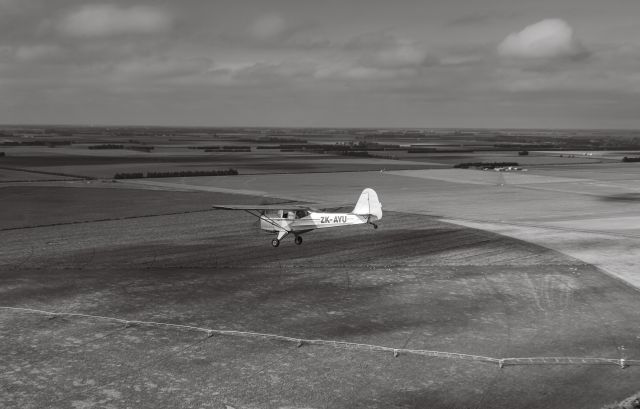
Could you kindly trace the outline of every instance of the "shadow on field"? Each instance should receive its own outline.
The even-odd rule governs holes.
[[[202,235],[182,237],[170,226],[160,231],[158,221],[150,220],[137,226],[137,233],[144,241],[133,241],[126,245],[119,243],[119,236],[94,249],[64,251],[53,248],[28,260],[13,271],[9,268],[3,277],[3,282],[14,287],[3,294],[6,304],[34,306],[70,306],[77,311],[137,319],[162,319],[177,322],[292,334],[301,336],[341,338],[429,327],[444,332],[455,332],[484,310],[477,305],[495,308],[493,292],[477,294],[473,301],[466,296],[448,299],[428,296],[430,279],[451,279],[449,269],[425,267],[444,254],[493,252],[495,247],[505,246],[510,240],[494,234],[447,224],[431,218],[388,212],[378,230],[365,226],[317,231],[304,235],[304,243],[298,247],[288,236],[277,249],[270,245],[271,235],[260,234],[242,221],[225,224],[217,221],[225,215],[212,214],[209,221],[217,230],[204,229]],[[100,230],[91,230],[86,233],[94,238],[103,234]]]
[[[224,267],[250,267],[271,265],[278,266],[322,267],[338,266],[345,267],[400,265],[410,264],[412,259],[421,259],[455,249],[470,248],[492,242],[499,244],[508,240],[498,236],[483,232],[454,227],[428,225],[414,227],[403,230],[386,230],[382,227],[375,231],[363,227],[350,229],[339,232],[319,231],[303,235],[304,243],[300,246],[293,244],[293,237],[286,237],[278,248],[273,248],[270,244],[271,236],[261,234],[251,238],[250,242],[244,238],[233,238],[225,243],[216,236],[206,237],[207,243],[159,246],[149,249],[134,247],[121,250],[138,255],[151,251],[155,253],[153,267]],[[111,260],[120,258],[117,250],[107,257]]]
[[[626,193],[613,195],[603,196],[600,197],[602,201],[619,202],[640,202],[640,193],[633,192],[631,193]]]
[[[143,320],[159,320],[222,328],[284,333],[293,336],[341,339],[400,331],[408,333],[418,328],[428,328],[439,333],[453,333],[467,326],[470,320],[489,309],[502,308],[492,292],[478,293],[473,300],[466,295],[446,298],[429,296],[431,279],[451,279],[449,268],[415,268],[431,256],[457,249],[472,249],[507,240],[493,234],[449,225],[424,217],[418,219],[405,215],[389,214],[388,226],[375,230],[366,227],[316,232],[305,236],[304,245],[296,246],[289,237],[277,248],[271,248],[269,234],[244,237],[244,233],[224,232],[194,240],[111,246],[59,254],[4,274],[2,281],[12,288],[3,294],[5,304],[47,308]]]
[[[340,268],[324,269],[235,268],[174,270],[170,269],[122,269],[116,272],[65,270],[56,271],[54,277],[44,270],[21,271],[20,285],[4,293],[3,304],[142,320],[155,320],[209,327],[277,333],[308,338],[344,339],[400,331],[408,334],[417,329],[427,329],[440,335],[458,332],[473,320],[494,309],[502,309],[492,293],[478,294],[472,299],[465,297],[447,299],[429,296],[428,282],[435,277],[427,273],[417,279],[406,280],[388,269],[352,268],[347,272]]]
[[[470,263],[498,264],[540,255],[539,249],[495,234],[445,223],[430,217],[388,212],[379,229],[364,226],[316,231],[303,236],[305,241],[299,247],[288,236],[277,249],[270,245],[271,235],[258,233],[251,224],[225,218],[223,214],[212,214],[146,219],[134,225],[126,221],[117,222],[110,230],[86,229],[75,240],[96,240],[94,246],[80,250],[64,241],[57,246],[43,246],[41,251],[3,272],[3,298],[8,305],[78,312],[140,320],[166,321],[215,328],[259,331],[311,338],[368,339],[371,334],[395,334],[392,342],[403,344],[414,331],[438,334],[456,334],[482,317],[504,312],[504,300],[509,294],[498,296],[496,289],[486,283],[485,270],[465,266]],[[499,324],[494,330],[501,333],[505,325]],[[538,265],[533,257],[532,268]]]

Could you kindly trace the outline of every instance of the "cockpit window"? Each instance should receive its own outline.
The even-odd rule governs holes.
[[[297,210],[296,213],[296,218],[301,218],[305,217],[309,214],[308,211],[302,210]]]

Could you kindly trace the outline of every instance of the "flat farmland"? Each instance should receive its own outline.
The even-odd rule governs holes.
[[[71,183],[64,186],[16,186],[10,185],[0,188],[3,209],[0,215],[0,230],[16,229],[49,225],[81,223],[99,220],[125,219],[150,216],[169,213],[183,213],[208,211],[213,203],[223,204],[227,203],[240,204],[269,203],[275,201],[264,198],[252,198],[245,195],[219,194],[214,195],[205,192],[187,191],[177,195],[171,192],[135,189],[123,189],[121,184],[98,182],[93,181]]]
[[[140,180],[141,185],[169,189],[186,188],[209,190],[241,188],[250,191],[254,189],[284,197],[292,197],[312,201],[344,202],[349,196],[355,202],[358,191],[365,187],[373,187],[380,196],[385,209],[443,217],[450,221],[505,234],[551,248],[593,264],[607,272],[640,288],[640,276],[637,270],[640,259],[637,249],[640,245],[640,184],[637,177],[639,167],[633,164],[612,163],[587,166],[583,164],[540,168],[527,172],[504,172],[452,169],[430,169],[409,171],[367,172],[326,174],[243,176],[208,178],[166,179],[161,182]],[[619,221],[625,217],[625,225]]]
[[[529,167],[537,165],[563,165],[592,164],[599,163],[603,161],[611,162],[615,158],[603,157],[587,157],[580,154],[571,156],[562,152],[530,152],[530,154],[525,156],[520,156],[517,152],[511,151],[477,151],[475,152],[418,153],[391,152],[400,159],[414,161],[428,161],[435,162],[451,166],[461,163],[472,162],[516,162],[523,166]],[[621,160],[616,158],[616,163]]]
[[[585,165],[578,165],[567,167],[541,167],[533,169],[529,171],[540,175],[562,175],[566,177],[581,178],[586,178],[598,181],[617,182],[622,182],[638,180],[640,177],[640,167],[638,163],[612,163],[608,163]]]
[[[72,191],[30,186],[1,202],[3,212],[11,208],[16,219],[21,208],[39,221],[71,220],[42,206],[28,209],[24,204],[48,197],[67,197],[63,205],[80,223],[0,231],[0,297],[2,305],[183,324],[215,329],[250,331],[284,335],[296,338],[337,340],[401,348],[445,351],[495,357],[564,356],[638,359],[640,352],[635,329],[640,324],[638,292],[589,265],[555,251],[489,232],[442,222],[432,217],[404,212],[387,212],[378,231],[365,226],[309,233],[300,247],[287,238],[277,250],[269,245],[270,235],[259,234],[255,220],[244,213],[202,210],[196,206],[240,201],[240,197],[218,194],[83,188]],[[214,408],[311,407],[324,408],[455,407],[597,408],[638,391],[638,366],[621,369],[613,365],[528,365],[499,368],[496,364],[355,349],[343,349],[325,345],[305,345],[260,338],[217,336],[177,329],[124,325],[90,318],[64,318],[0,309],[0,388],[0,406],[28,408],[51,407],[209,407]],[[91,222],[97,212],[108,217],[123,212],[127,195],[129,215],[149,217]],[[264,199],[244,196],[244,204]],[[325,186],[325,196],[338,195]]]
[[[447,165],[433,162],[371,158],[363,158],[294,152],[267,151],[211,153],[185,148],[160,149],[159,152],[144,153],[121,149],[111,150],[94,150],[71,148],[28,148],[22,147],[7,151],[7,156],[0,159],[0,166],[10,167],[27,171],[59,173],[94,178],[113,178],[116,173],[159,172],[192,171],[233,168],[244,174],[295,173],[324,172],[345,172],[378,170],[439,168]]]
[[[71,180],[73,178],[64,176],[56,175],[51,175],[26,171],[15,170],[11,169],[0,168],[0,183],[26,182],[33,181],[67,180]]]
[[[467,162],[516,162],[530,170],[580,165],[591,166],[604,162],[616,164],[621,159],[611,153],[591,157],[565,154],[558,152],[532,152],[527,156],[520,156],[515,152],[486,151],[472,152],[425,153],[416,154],[397,151],[375,151],[371,154],[395,159],[373,158],[364,158],[304,152],[281,152],[277,150],[254,150],[250,152],[206,152],[200,149],[190,149],[185,145],[158,145],[153,151],[148,153],[125,149],[108,149],[90,150],[81,144],[71,147],[7,147],[7,156],[0,159],[0,165],[29,171],[57,173],[92,178],[111,178],[117,173],[192,171],[231,168],[236,169],[242,174],[305,173],[319,173],[394,170],[440,169]]]

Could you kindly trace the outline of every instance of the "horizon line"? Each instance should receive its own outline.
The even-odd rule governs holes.
[[[555,127],[543,128],[521,127],[474,127],[464,126],[460,127],[450,126],[418,127],[411,126],[405,127],[348,126],[270,126],[260,125],[256,126],[246,125],[145,125],[138,124],[136,125],[114,124],[83,124],[63,123],[57,124],[35,123],[12,124],[2,123],[0,127],[74,127],[97,128],[199,128],[222,129],[238,128],[257,129],[271,129],[275,128],[284,129],[332,129],[399,130],[505,130],[528,131],[584,131],[588,130],[607,131],[640,131],[640,128],[606,128],[588,127],[584,128],[576,127]]]

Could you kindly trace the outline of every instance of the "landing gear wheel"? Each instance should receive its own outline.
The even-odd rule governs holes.
[[[302,240],[303,241],[301,236],[296,236],[295,239],[295,244],[299,245],[302,244]]]
[[[377,229],[378,227],[378,225],[376,224],[372,224],[374,229]]]
[[[280,243],[281,242],[277,239],[273,239],[271,243],[273,247],[278,247]]]

